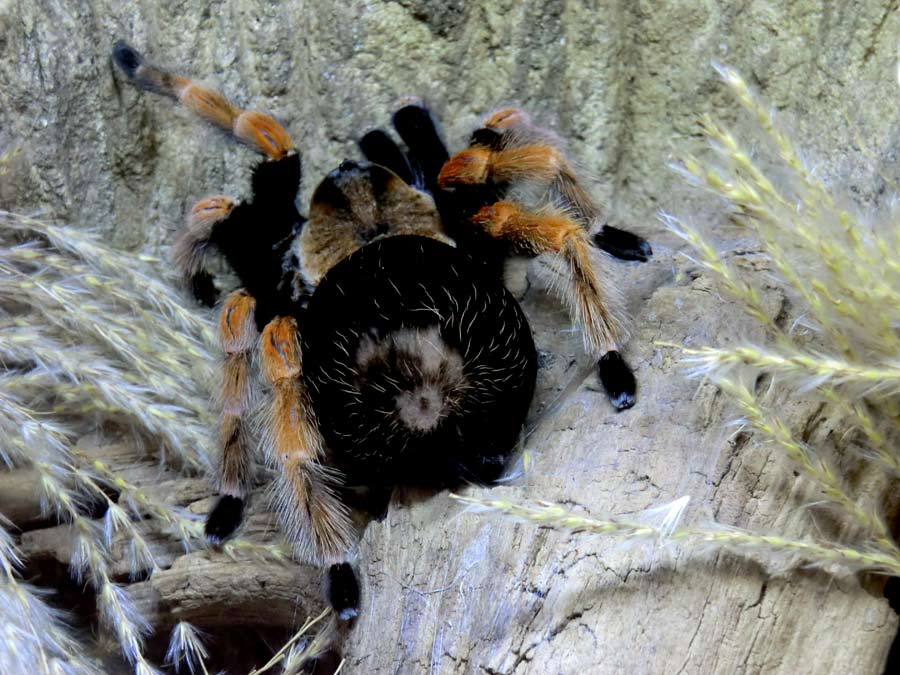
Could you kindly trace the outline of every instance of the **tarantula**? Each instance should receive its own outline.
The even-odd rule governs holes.
[[[629,408],[635,401],[636,379],[618,351],[623,335],[594,265],[589,229],[602,213],[578,180],[557,136],[532,124],[527,114],[513,108],[488,115],[464,151],[450,158],[431,111],[419,100],[406,100],[393,115],[392,123],[405,148],[383,130],[369,131],[358,143],[366,161],[344,161],[316,187],[306,219],[296,208],[302,160],[285,130],[267,114],[242,110],[212,89],[149,64],[135,49],[119,41],[112,58],[133,84],[171,97],[266,156],[253,171],[251,201],[224,196],[207,197],[194,206],[172,249],[199,302],[212,306],[219,298],[209,266],[212,254],[222,255],[241,282],[221,303],[219,326],[222,352],[219,499],[207,517],[205,532],[211,543],[219,543],[239,526],[252,484],[253,451],[250,430],[256,356],[270,392],[263,444],[267,461],[278,469],[276,497],[280,523],[299,558],[328,567],[330,602],[342,618],[356,616],[360,589],[347,557],[359,534],[350,513],[363,493],[370,513],[386,510],[392,489],[401,485],[448,487],[467,482],[489,484],[499,478],[518,438],[533,394],[538,361],[529,326],[519,305],[503,283],[504,261],[514,255],[553,254],[560,293],[584,338],[585,349],[599,360],[599,376],[616,409]],[[605,225],[592,242],[619,258],[645,261],[652,251],[643,238]]]

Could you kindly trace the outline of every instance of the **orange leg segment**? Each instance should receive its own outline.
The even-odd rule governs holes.
[[[219,468],[219,488],[221,494],[243,499],[248,495],[252,480],[252,460],[249,445],[248,414],[252,405],[251,354],[258,337],[254,315],[256,300],[244,290],[238,290],[231,293],[226,299],[220,315],[219,327],[220,343],[225,355],[223,363],[223,378],[220,391],[222,410],[219,438],[221,449]]]
[[[562,298],[570,309],[573,319],[582,329],[586,351],[596,357],[618,349],[621,330],[613,312],[608,307],[611,294],[604,291],[591,259],[591,244],[583,228],[563,213],[551,211],[540,213],[527,212],[512,202],[502,201],[482,208],[471,220],[494,237],[509,241],[520,252],[534,254],[550,252],[559,254],[564,264],[563,283],[560,288]]]
[[[280,159],[295,149],[288,134],[274,119],[262,113],[250,111],[244,111],[215,90],[188,78],[171,73],[151,64],[136,50],[123,42],[119,42],[114,46],[113,59],[131,81],[140,87],[173,97],[201,117],[232,134],[271,159]]]
[[[263,331],[261,343],[263,373],[272,387],[272,397],[266,445],[270,461],[281,469],[276,491],[276,509],[284,531],[293,544],[299,558],[318,564],[334,564],[344,561],[355,536],[348,509],[340,500],[336,492],[339,485],[339,475],[320,464],[324,454],[324,443],[318,428],[308,395],[302,381],[302,358],[296,321],[290,317],[279,317],[270,322]]]
[[[177,235],[172,248],[172,257],[187,279],[191,279],[205,268],[210,250],[210,242],[215,226],[228,219],[235,207],[239,204],[238,200],[225,195],[215,195],[204,199],[195,204],[187,217],[185,226]]]

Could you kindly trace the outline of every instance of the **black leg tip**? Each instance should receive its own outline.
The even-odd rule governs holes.
[[[635,393],[621,392],[614,396],[610,396],[610,400],[613,406],[619,411],[625,410],[633,407],[636,401]]]
[[[207,541],[211,544],[218,545],[234,532],[241,523],[243,518],[244,500],[230,495],[222,495],[208,515],[205,526],[205,533]]]
[[[392,120],[395,125],[399,122],[402,127],[405,124],[424,124],[429,125],[433,124],[433,119],[430,110],[421,99],[411,97],[395,110]]]
[[[328,599],[335,612],[342,621],[347,621],[358,616],[359,611],[360,591],[357,578],[350,564],[345,562],[330,566],[328,573]]]
[[[618,410],[624,410],[632,407],[636,401],[636,382],[633,372],[618,351],[613,350],[606,353],[600,360],[598,364],[600,380],[606,390],[612,405]]]
[[[140,53],[122,40],[118,40],[113,47],[112,56],[113,60],[124,73],[132,80],[135,76],[135,70],[144,63],[144,59]]]
[[[601,249],[622,260],[646,262],[653,254],[652,248],[648,241],[630,232],[607,225],[594,236],[594,243]]]

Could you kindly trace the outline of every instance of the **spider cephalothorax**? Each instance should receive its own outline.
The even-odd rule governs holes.
[[[634,404],[635,379],[618,351],[623,335],[610,294],[597,273],[594,244],[621,258],[643,260],[651,253],[646,241],[606,225],[591,241],[588,233],[602,216],[565,155],[559,137],[534,125],[521,110],[504,110],[488,116],[465,150],[450,158],[430,111],[418,100],[408,100],[392,116],[404,149],[381,129],[365,134],[358,144],[367,162],[345,161],[317,185],[306,220],[294,205],[301,177],[301,158],[284,129],[268,116],[239,109],[215,91],[149,64],[133,48],[118,42],[112,57],[134,84],[174,98],[267,156],[254,170],[250,202],[217,195],[194,206],[173,249],[199,302],[215,305],[219,294],[207,264],[212,254],[222,255],[242,284],[221,302],[220,339],[223,355],[218,502],[206,521],[207,538],[218,543],[238,527],[253,480],[253,440],[249,432],[256,358],[268,386],[268,411],[262,442],[268,462],[277,469],[276,511],[298,557],[330,568],[330,600],[342,617],[355,616],[359,589],[346,559],[358,535],[348,504],[367,492],[366,508],[378,513],[396,486],[419,485],[441,488],[468,482],[488,484],[499,478],[515,446],[533,394],[537,358],[528,322],[503,282],[503,262],[512,255],[550,254],[558,291],[584,336],[585,349],[598,360],[600,376],[614,406],[621,410]]]

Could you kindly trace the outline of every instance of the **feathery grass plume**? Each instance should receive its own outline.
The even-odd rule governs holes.
[[[158,519],[188,548],[203,540],[198,518],[152,499],[103,463],[74,448],[76,439],[108,421],[118,422],[158,451],[161,462],[170,468],[195,472],[208,468],[214,418],[208,404],[215,366],[212,327],[208,317],[187,306],[171,283],[158,275],[165,266],[155,259],[113,251],[88,234],[30,217],[0,211],[0,365],[0,462],[7,467],[31,467],[37,471],[45,515],[68,524],[72,533],[71,574],[94,589],[101,622],[139,674],[158,672],[143,656],[143,639],[150,629],[123,587],[113,581],[111,547],[114,541],[126,541],[125,554],[132,575],[155,569],[155,561],[141,520]],[[43,672],[77,670],[83,660],[60,626],[58,616],[15,578],[16,556],[0,542],[0,566],[6,572],[0,605],[0,622],[7,626],[6,648],[0,648],[0,671],[24,672],[44,663]],[[99,503],[105,507],[103,519],[93,520],[87,507]]]
[[[166,662],[173,665],[176,672],[180,672],[182,664],[186,665],[189,672],[193,675],[198,672],[208,675],[205,663],[209,655],[202,641],[200,632],[191,624],[185,621],[181,621],[173,628],[165,658]]]
[[[900,473],[900,436],[897,423],[900,406],[900,254],[900,219],[889,213],[868,222],[841,204],[806,166],[790,138],[735,70],[717,65],[720,75],[741,106],[750,113],[779,166],[767,171],[734,134],[707,117],[700,123],[716,158],[708,163],[691,156],[682,157],[677,166],[689,179],[726,201],[736,222],[755,235],[801,317],[787,330],[765,311],[759,291],[732,268],[698,228],[666,213],[661,216],[664,223],[691,246],[695,261],[720,281],[722,286],[768,334],[768,344],[691,347],[661,343],[681,350],[693,376],[707,377],[727,395],[757,439],[778,447],[819,491],[852,530],[856,540],[848,547],[819,542],[822,562],[838,561],[852,568],[897,575],[900,570],[900,550],[878,505],[880,494],[867,502],[851,492],[831,457],[848,437],[859,448],[860,460],[873,462],[892,482]],[[771,394],[753,385],[763,379],[786,388],[794,399],[825,402],[844,415],[850,428],[832,447],[813,447],[774,410]],[[732,545],[751,541],[745,535],[721,531],[707,541]],[[762,546],[783,539],[756,536]]]
[[[281,662],[284,673],[292,675],[299,672],[307,666],[334,642],[334,634],[337,629],[337,621],[335,615],[330,609],[326,609],[316,617],[307,619],[294,635],[271,658],[268,662],[258,669],[254,668],[248,675],[260,675],[271,670]],[[312,628],[323,620],[327,616],[331,617],[325,626],[310,640],[309,632]]]
[[[150,675],[159,671],[145,659],[143,642],[150,629],[127,593],[112,577],[113,550],[122,551],[131,576],[153,572],[157,565],[145,533],[148,519],[163,524],[163,530],[189,550],[205,545],[200,516],[154,497],[77,444],[77,439],[109,420],[124,426],[158,452],[161,464],[173,470],[194,472],[208,468],[215,418],[209,403],[217,356],[211,323],[203,313],[185,305],[172,283],[158,274],[167,266],[152,258],[113,251],[87,233],[0,211],[0,365],[0,463],[9,468],[30,467],[38,472],[44,514],[69,525],[72,537],[70,565],[72,576],[95,590],[100,621],[137,673]],[[0,671],[24,672],[40,664],[43,672],[93,672],[60,624],[60,616],[45,604],[42,595],[16,579],[17,554],[3,531],[0,541],[0,615],[7,639],[0,647]],[[234,538],[223,549],[230,558],[245,555],[276,562],[288,562],[291,552],[283,543],[256,543]],[[173,636],[169,657],[204,671],[202,644],[186,623]],[[312,652],[293,641],[280,654],[290,665],[306,662]],[[104,515],[96,520],[89,516],[98,505]]]
[[[690,501],[688,496],[681,497],[668,504],[650,509],[629,519],[617,517],[610,517],[603,519],[593,518],[574,513],[558,505],[548,502],[538,502],[531,504],[520,504],[503,500],[486,500],[450,493],[451,498],[467,506],[470,512],[483,513],[497,512],[516,519],[537,523],[554,528],[564,529],[574,532],[591,532],[601,534],[614,534],[629,539],[655,539],[660,542],[671,539],[678,530],[678,526]]]
[[[877,550],[861,550],[853,547],[817,542],[791,539],[772,535],[759,535],[744,530],[716,525],[705,527],[681,527],[681,521],[688,502],[687,496],[628,518],[618,516],[590,517],[570,511],[561,506],[547,502],[519,503],[502,500],[486,500],[452,494],[452,498],[468,506],[471,512],[503,515],[519,521],[532,522],[543,527],[578,533],[602,534],[633,542],[648,541],[661,545],[668,543],[683,543],[695,547],[706,544],[714,547],[760,551],[773,555],[794,558],[796,563],[811,567],[826,567],[835,564],[857,572],[874,572],[900,577],[900,561],[896,557]],[[653,521],[661,515],[659,524]]]
[[[22,566],[22,560],[7,529],[13,525],[0,515],[0,616],[4,618],[0,636],[0,665],[4,665],[5,672],[31,672],[37,667],[43,672],[70,672],[88,675],[99,672],[97,668],[79,656],[80,648],[67,632],[62,614],[48,606],[42,599],[44,592],[20,581],[17,575]]]
[[[0,221],[7,237],[33,236],[39,239],[0,249],[0,307],[17,309],[0,313],[3,329],[0,341],[0,360],[25,376],[14,383],[21,397],[56,397],[54,413],[70,412],[87,427],[98,418],[114,418],[129,425],[140,438],[156,441],[161,449],[175,456],[187,469],[208,469],[214,419],[207,403],[216,370],[210,321],[185,306],[174,291],[155,278],[151,260],[110,251],[86,235],[0,211]],[[77,385],[86,385],[80,397]]]
[[[143,638],[151,628],[137,610],[130,598],[121,587],[112,581],[108,548],[105,544],[102,525],[85,516],[78,495],[72,492],[65,483],[70,477],[79,475],[72,471],[66,472],[67,465],[53,467],[37,461],[34,465],[42,474],[42,487],[45,493],[47,503],[55,507],[60,521],[70,523],[74,531],[70,567],[73,577],[78,581],[87,581],[96,591],[98,609],[104,625],[116,638],[123,654],[135,668],[135,672],[150,675],[157,671],[146,660],[143,654]]]

